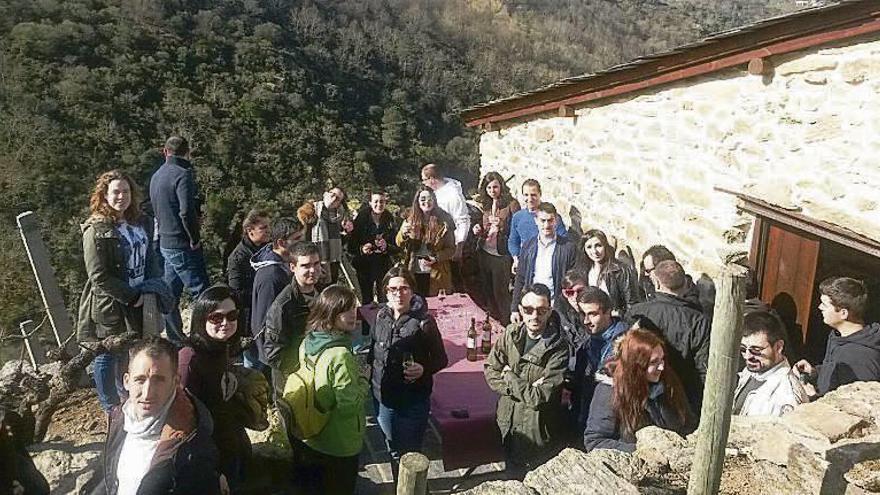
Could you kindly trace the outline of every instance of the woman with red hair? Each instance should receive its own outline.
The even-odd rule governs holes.
[[[653,425],[685,435],[695,430],[694,416],[690,411],[681,383],[672,368],[666,366],[665,342],[656,334],[648,330],[633,328],[622,336],[615,358],[605,367],[608,374],[596,373],[597,383],[584,433],[584,446],[587,451],[600,448],[631,452],[635,450],[635,434],[641,428]]]

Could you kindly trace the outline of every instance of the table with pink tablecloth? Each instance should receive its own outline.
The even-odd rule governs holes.
[[[431,401],[431,414],[442,439],[442,458],[446,470],[477,466],[502,460],[503,453],[495,418],[497,396],[489,387],[484,378],[483,369],[486,356],[479,353],[477,361],[471,362],[466,359],[466,340],[471,318],[475,318],[478,324],[478,344],[482,336],[481,324],[487,316],[466,294],[451,294],[444,298],[432,297],[427,299],[429,311],[437,321],[449,361],[448,367],[434,375],[434,386]],[[378,306],[363,306],[359,311],[361,318],[370,325],[374,324]],[[490,320],[493,326],[493,345],[504,329],[496,320]],[[462,417],[461,411],[466,411],[466,417]],[[454,417],[453,411],[458,411]]]

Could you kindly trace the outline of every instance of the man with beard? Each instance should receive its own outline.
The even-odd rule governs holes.
[[[624,321],[612,315],[612,302],[609,295],[597,287],[587,287],[577,296],[577,308],[582,317],[582,326],[586,332],[585,339],[575,351],[575,363],[572,382],[572,392],[571,409],[578,440],[582,436],[596,384],[595,373],[600,371],[612,355],[614,342],[629,328]],[[576,445],[582,445],[579,440]]]
[[[807,396],[797,377],[791,373],[791,367],[784,353],[785,333],[780,320],[769,311],[755,311],[745,315],[740,350],[745,362],[745,368],[740,372],[734,398],[733,413],[748,416],[780,416],[791,410],[798,404],[807,402]]]

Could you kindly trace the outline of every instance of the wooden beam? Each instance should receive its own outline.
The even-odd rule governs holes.
[[[764,75],[769,67],[767,63],[765,58],[757,57],[750,60],[748,64],[748,73],[755,76]]]
[[[23,344],[35,371],[39,371],[39,366],[45,364],[46,360],[46,354],[38,337],[34,331],[35,327],[33,320],[25,320],[20,323],[20,332],[23,340]]]
[[[153,336],[160,336],[164,326],[164,318],[158,307],[157,299],[157,295],[153,293],[143,293],[143,331],[142,333],[144,337]]]
[[[405,453],[400,459],[399,468],[399,477],[396,491],[397,495],[427,495],[427,474],[429,466],[429,461],[427,457],[420,453],[416,452]]]
[[[743,305],[745,298],[745,268],[730,263],[724,267],[718,281],[718,289],[714,309],[708,368],[694,458],[687,491],[687,495],[712,495],[718,493],[729,432],[739,358],[738,350],[742,331]]]
[[[64,347],[70,356],[77,355],[76,343],[67,338],[73,334],[72,323],[65,306],[63,297],[50,261],[48,251],[40,233],[39,226],[35,213],[28,211],[18,215],[16,219],[27,254],[34,273],[39,291],[48,315],[58,347]]]

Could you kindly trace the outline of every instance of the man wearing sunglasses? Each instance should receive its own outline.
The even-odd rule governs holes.
[[[557,453],[565,437],[565,423],[561,400],[562,385],[568,362],[568,347],[561,334],[558,315],[551,309],[550,289],[540,283],[525,287],[519,306],[521,323],[511,323],[493,348],[486,361],[485,374],[488,385],[500,395],[497,407],[496,420],[501,432],[508,472],[512,477],[521,479],[527,471],[543,463]]]
[[[773,314],[767,311],[754,311],[745,315],[743,325],[743,335],[741,339],[740,352],[745,362],[745,367],[739,374],[739,380],[735,391],[733,413],[748,416],[780,416],[791,410],[798,404],[807,402],[807,396],[799,380],[791,371],[791,367],[784,353],[785,333],[781,321]]]

